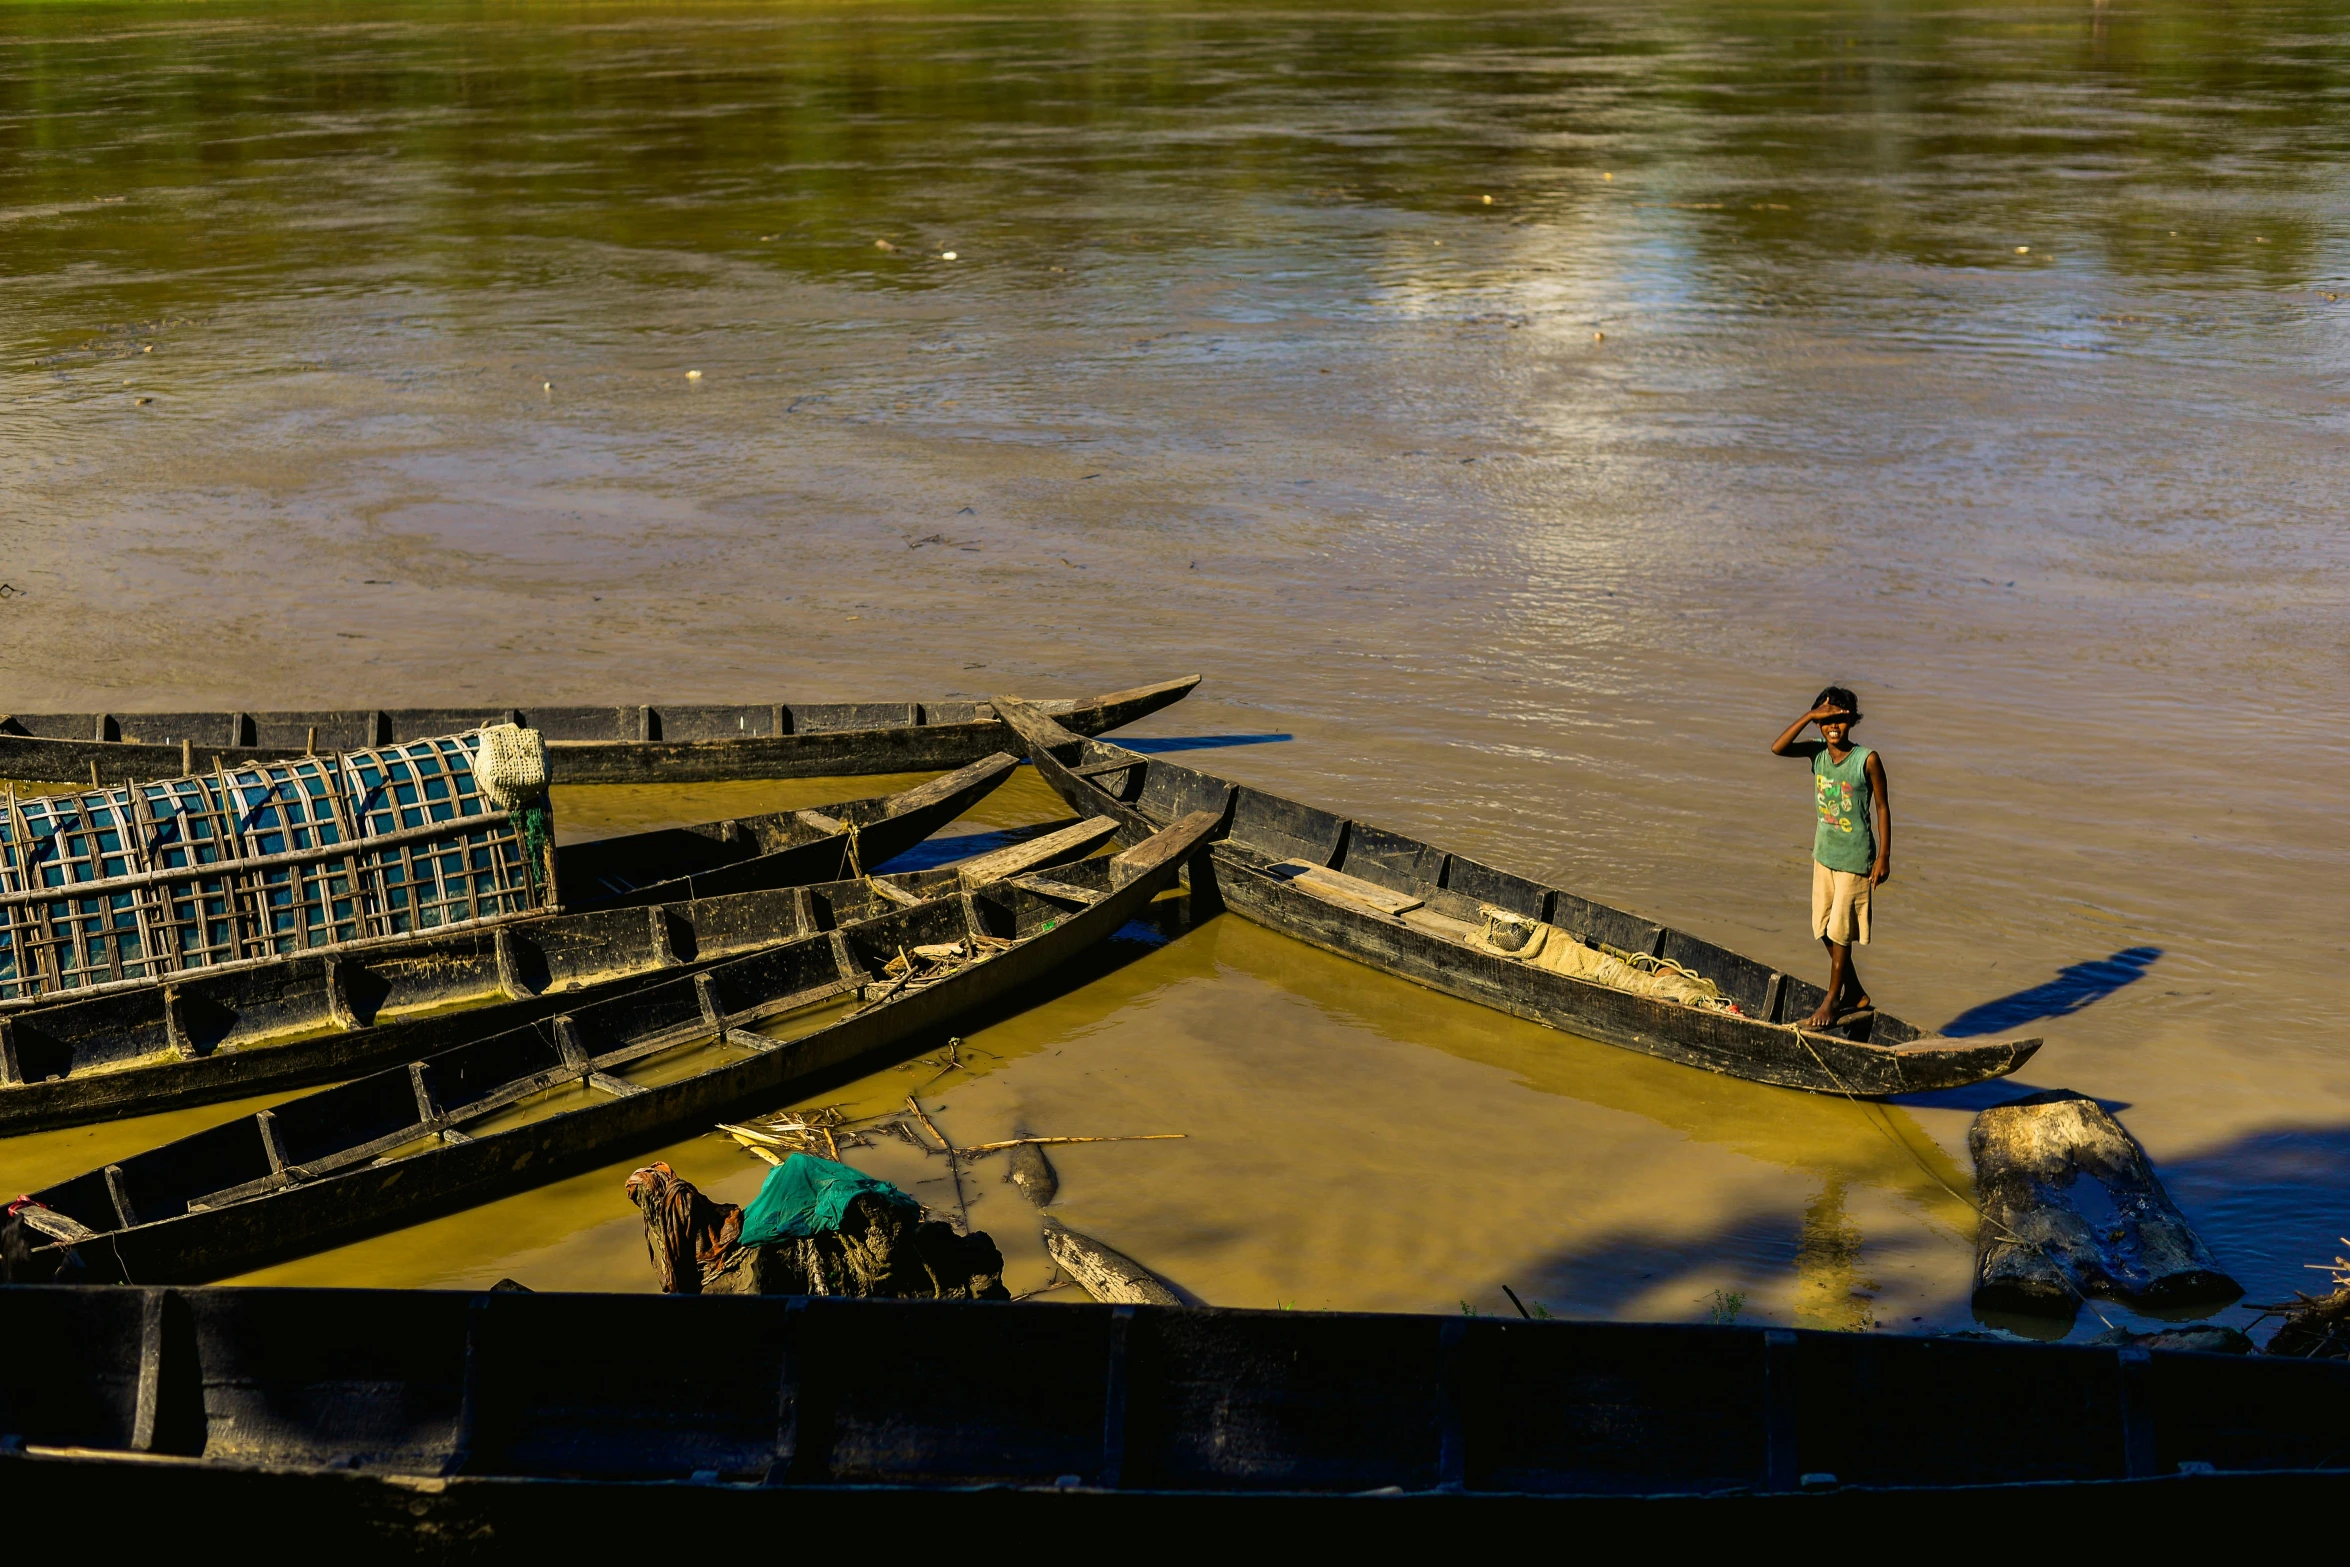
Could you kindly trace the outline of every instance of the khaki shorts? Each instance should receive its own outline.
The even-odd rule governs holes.
[[[1868,876],[1834,870],[1815,860],[1811,899],[1811,921],[1813,935],[1842,945],[1869,944],[1871,888]]]

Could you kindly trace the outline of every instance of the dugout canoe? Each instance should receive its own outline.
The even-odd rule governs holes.
[[[2019,1525],[2036,1499],[2071,1527],[2209,1510],[2273,1497],[2350,1495],[2340,1424],[2350,1365],[2266,1357],[1751,1327],[1069,1304],[302,1289],[112,1289],[18,1286],[0,1290],[0,1481],[54,1518],[260,1516],[315,1551],[359,1535],[376,1549],[584,1537],[597,1542],[745,1528],[803,1537],[819,1521],[868,1535],[877,1516],[943,1539],[1012,1523],[1100,1532],[1145,1517],[1222,1535],[1249,1521],[1459,1530],[1512,1513],[1555,1524],[1603,1507],[1628,1525],[1667,1513],[1729,1522],[1767,1504],[1782,1527],[1910,1508]]]
[[[118,786],[24,803],[17,823],[0,825],[0,1014],[292,962],[327,952],[404,950],[451,930],[555,913],[554,896],[570,911],[648,904],[835,879],[888,862],[957,818],[1011,776],[1016,759],[1000,753],[896,794],[577,843],[553,850],[553,877],[527,877],[508,866],[503,896],[468,898],[465,857],[450,857],[450,846],[521,860],[512,819],[498,811],[454,818],[430,838],[411,832],[347,839],[342,823],[374,818],[331,797],[288,797],[313,774],[333,772],[336,759],[310,759],[166,785]],[[126,836],[123,822],[152,795],[183,786],[242,802],[208,822],[198,810],[158,830],[151,815]],[[352,856],[391,864],[402,899],[397,906],[363,873],[360,898],[350,894]],[[465,791],[458,804],[478,806],[453,739],[422,743],[451,748],[449,776]],[[37,1079],[13,1073],[0,1049],[0,1084]],[[37,813],[52,832],[23,831]]]
[[[785,1101],[812,1082],[879,1059],[911,1040],[933,1041],[952,1019],[1011,997],[1106,938],[1146,908],[1216,825],[1205,815],[1186,818],[1118,855],[930,897],[668,982],[645,986],[216,1126],[32,1194],[39,1224],[109,1282],[199,1283],[331,1247],[540,1184]],[[888,968],[917,949],[954,944],[974,955],[932,983]]]
[[[529,1024],[633,985],[667,979],[899,907],[1066,863],[1098,848],[1116,828],[1107,817],[1032,833],[984,854],[924,870],[466,927],[417,941],[194,975],[177,984],[114,993],[0,1018],[0,1136],[177,1109],[356,1076]]]
[[[551,783],[666,783],[859,775],[958,768],[1012,743],[1010,733],[984,701],[941,700],[916,702],[681,704],[612,707],[455,705],[381,710],[0,714],[0,778],[121,783],[330,751],[388,745],[502,722],[538,730],[548,740]],[[1200,682],[1193,676],[1086,698],[1051,700],[1035,704],[1075,732],[1092,735],[1130,724],[1183,698]]]
[[[2011,1074],[2039,1049],[2039,1038],[1962,1040],[1930,1035],[1886,1013],[1865,1014],[1827,1030],[1795,1029],[1823,997],[1819,988],[1693,935],[1363,822],[1069,732],[1031,705],[998,697],[995,708],[1020,734],[1041,774],[1079,815],[1111,814],[1127,837],[1147,834],[1172,817],[1205,810],[1226,823],[1192,878],[1195,918],[1223,905],[1272,929],[1422,985],[1551,1027],[1700,1069],[1773,1085],[1868,1099],[1953,1087]],[[1702,1009],[1614,989],[1528,965],[1475,944],[1485,906],[1547,924],[1585,941],[1675,963],[1713,982],[1739,1012]]]

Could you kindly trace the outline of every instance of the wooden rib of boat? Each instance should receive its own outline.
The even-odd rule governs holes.
[[[1233,1521],[1284,1511],[1390,1529],[1429,1497],[1447,1528],[1515,1509],[1563,1521],[1576,1500],[1655,1498],[1667,1509],[1738,1513],[1741,1500],[1795,1492],[1803,1519],[1888,1498],[2010,1508],[2049,1486],[2074,1522],[2172,1506],[2206,1509],[2257,1476],[2350,1492],[2340,1426],[2350,1367],[2337,1361],[1748,1327],[1073,1304],[297,1289],[105,1289],[20,1286],[0,1290],[0,1406],[10,1491],[76,1518],[152,1497],[175,1522],[241,1502],[316,1548],[364,1526],[403,1540],[546,1539],[539,1524],[678,1530],[836,1518],[869,1532],[876,1511],[969,1529],[993,1520],[1098,1527],[1145,1514]]]
[[[985,854],[920,871],[466,927],[427,940],[192,976],[175,985],[119,992],[0,1019],[0,1136],[175,1109],[361,1075],[524,1025],[647,981],[670,978],[909,904],[1064,864],[1098,848],[1116,828],[1107,817],[1035,834]]]
[[[870,1059],[1036,982],[1142,913],[1216,825],[1205,815],[1185,819],[1120,854],[897,907],[666,983],[647,985],[225,1123],[33,1194],[30,1222],[75,1244],[85,1262],[114,1282],[161,1283],[211,1280],[416,1222],[554,1179],[788,1098],[802,1085]],[[934,983],[890,964],[952,945],[965,955]]]
[[[1041,774],[1080,815],[1113,815],[1127,836],[1145,835],[1173,816],[1208,810],[1228,823],[1213,848],[1204,890],[1195,872],[1194,908],[1201,918],[1218,903],[1276,930],[1413,982],[1551,1027],[1701,1069],[1777,1086],[1872,1098],[1958,1086],[2012,1073],[2039,1049],[2039,1038],[1965,1040],[1929,1035],[1885,1013],[1864,1014],[1825,1031],[1791,1026],[1818,1006],[1821,989],[1698,937],[1372,825],[1066,731],[1032,706],[998,697],[995,707],[1020,734]],[[1714,983],[1737,1012],[1699,1008],[1591,983],[1501,955],[1479,941],[1488,906],[1630,954],[1669,961]]]
[[[655,783],[835,776],[951,769],[1008,746],[1011,735],[985,702],[945,700],[924,702],[703,704],[623,707],[455,705],[412,709],[248,712],[0,714],[0,778],[123,783],[332,751],[384,746],[503,722],[536,729],[549,741],[549,772],[552,783]],[[1076,733],[1098,734],[1136,721],[1182,698],[1199,682],[1194,676],[1086,698],[1037,703]]]
[[[243,860],[213,854],[159,890],[147,862],[174,859],[169,840],[151,831],[135,832],[132,858],[119,852],[126,801],[166,785],[116,788],[38,801],[54,830],[44,837],[0,831],[0,843],[32,841],[34,870],[71,858],[53,877],[110,866],[112,876],[37,886],[14,903],[0,929],[0,1012],[67,1005],[127,990],[142,991],[222,972],[277,967],[325,952],[402,950],[435,941],[451,928],[546,916],[553,893],[572,911],[666,902],[840,878],[858,867],[885,864],[957,818],[1011,776],[1017,760],[1001,752],[897,794],[567,845],[554,851],[555,876],[531,882],[507,868],[505,900],[464,902],[461,869],[442,878],[458,890],[429,905],[414,893],[431,882],[438,838],[395,832],[386,842],[408,858],[395,878],[412,896],[401,908],[363,882],[357,899],[335,880],[351,847],[334,843],[330,814],[312,802],[321,840],[292,857],[268,853],[281,836],[301,834],[300,807],[271,800],[261,782],[268,773],[308,774],[321,762],[279,764],[220,779],[222,794],[255,801],[234,836],[220,823],[214,837],[244,849]],[[504,816],[491,812],[479,840],[514,859],[513,836]],[[200,928],[204,941],[173,940],[172,906],[181,928]],[[0,1086],[41,1076],[16,1075],[0,1049]],[[48,854],[43,842],[82,844],[71,856]],[[198,923],[191,887],[206,894],[210,907]],[[361,839],[356,852],[371,854],[377,839]]]

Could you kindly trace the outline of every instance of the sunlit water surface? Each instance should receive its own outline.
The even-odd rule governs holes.
[[[1880,1002],[1917,1022],[2045,1033],[2025,1086],[2080,1088],[2115,1106],[2250,1299],[2278,1299],[2350,1229],[2350,1098],[2336,995],[2350,913],[2343,739],[2350,18],[2330,4],[1169,6],[1101,4],[0,6],[0,708],[817,698],[1085,691],[1198,669],[1209,683],[1145,733],[1258,737],[1187,759],[1565,884],[1807,972],[1805,780],[1763,746],[1831,678],[1858,686],[1894,783],[1899,851],[1863,967]],[[1068,1218],[1224,1304],[1504,1310],[1502,1284],[1556,1312],[1690,1319],[1741,1291],[1749,1318],[1894,1329],[1967,1326],[1966,1121],[2009,1086],[1876,1111],[1707,1077],[1498,1018],[1222,919],[1160,946],[1133,943],[1035,1010],[971,1035],[968,1074],[892,1068],[824,1097],[878,1113],[919,1087],[951,1134],[1185,1132],[1059,1153]],[[621,1179],[634,1157],[595,1174],[269,1272],[278,1281],[651,1287]],[[864,781],[565,795],[563,820],[594,832],[872,792]],[[15,1141],[0,1170],[20,1190],[235,1110]],[[997,1160],[969,1173],[965,1201],[1034,1288],[1043,1254]],[[762,1169],[715,1136],[665,1151],[682,1172],[739,1201]],[[946,1206],[945,1168],[899,1142],[855,1157]],[[975,826],[1054,814],[1026,777]]]

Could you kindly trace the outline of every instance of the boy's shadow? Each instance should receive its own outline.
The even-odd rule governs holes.
[[[2070,1015],[2138,980],[2163,953],[2158,947],[2134,947],[2117,952],[2106,958],[2068,965],[2052,980],[1970,1008],[1946,1024],[1941,1032],[1948,1037],[1970,1037],[2010,1032],[2040,1020]]]

